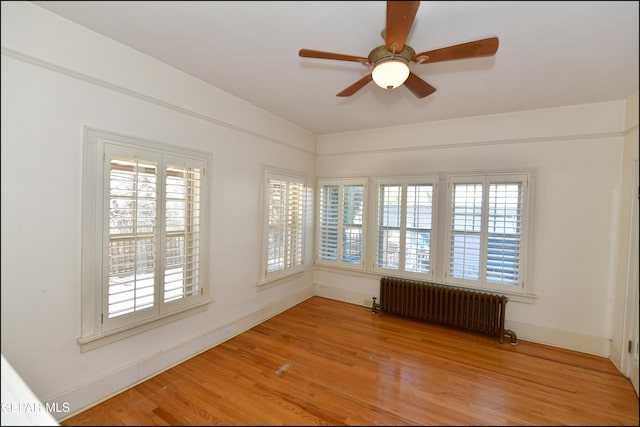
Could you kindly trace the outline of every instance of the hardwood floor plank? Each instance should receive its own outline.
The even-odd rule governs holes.
[[[520,340],[518,345],[500,344],[496,338],[390,315],[372,315],[370,309],[319,297],[313,297],[239,335],[62,422],[64,426],[81,425],[638,425],[638,398],[629,380],[620,374],[608,359]]]

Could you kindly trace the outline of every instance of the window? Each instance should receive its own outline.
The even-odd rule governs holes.
[[[302,176],[281,172],[267,170],[265,190],[266,195],[265,236],[266,255],[263,281],[279,278],[302,270],[304,266],[304,240],[306,216],[306,179]]]
[[[338,181],[319,181],[319,198],[317,252],[317,259],[319,263],[342,265],[349,267],[363,267],[363,217],[365,206],[366,180],[340,180]]]
[[[83,330],[81,344],[165,318],[205,304],[208,295],[204,268],[205,249],[206,188],[205,173],[208,155],[123,136],[87,129],[85,133],[85,165],[83,186],[83,253],[88,256],[83,257]]]
[[[318,181],[316,265],[356,269],[380,275],[388,275],[476,289],[497,291],[509,294],[524,301],[533,296],[532,288],[525,286],[526,248],[533,243],[528,238],[533,220],[532,209],[534,172],[516,173],[468,174],[455,175],[443,173],[437,176],[384,177],[375,179],[375,191],[370,190],[370,196],[376,199],[371,203],[366,203],[368,178],[325,178]],[[437,190],[446,186],[448,191]]]
[[[432,276],[432,231],[435,190],[435,179],[429,178],[408,178],[404,179],[379,180],[377,187],[377,235],[375,264],[376,270],[391,274],[395,273],[424,278]]]
[[[449,206],[449,217],[447,282],[477,287],[517,291],[523,287],[523,273],[526,221],[526,192],[529,180],[527,175],[507,175],[505,176],[480,176],[450,177],[449,182],[450,199]]]

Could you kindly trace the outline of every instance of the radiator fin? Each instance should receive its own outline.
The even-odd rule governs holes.
[[[505,314],[505,307],[508,300],[506,296],[463,289],[429,283],[397,278],[383,277],[380,281],[380,307],[381,313],[385,312],[415,319],[432,322],[499,337],[500,343],[503,343]]]

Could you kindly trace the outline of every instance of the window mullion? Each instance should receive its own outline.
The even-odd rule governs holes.
[[[102,217],[105,219],[102,224],[102,271],[100,283],[101,290],[100,295],[101,295],[100,314],[101,325],[104,326],[104,321],[109,315],[109,286],[110,254],[110,246],[111,242],[110,231],[110,205],[111,197],[110,193],[111,181],[111,158],[105,154],[103,157],[103,208]]]
[[[488,179],[484,178],[482,181],[482,197],[481,220],[480,243],[479,275],[478,280],[481,287],[484,287],[486,283],[487,265],[488,240],[489,212],[490,195]]]
[[[402,182],[401,187],[401,192],[400,201],[401,213],[399,225],[399,270],[403,272],[405,271],[406,245],[406,234],[407,212],[407,205],[408,201],[407,194],[407,184]]]
[[[165,264],[166,250],[166,182],[167,176],[166,163],[162,157],[158,167],[157,191],[156,200],[156,214],[155,237],[157,250],[154,256],[156,260],[155,271],[156,280],[154,286],[154,307],[159,314],[164,303]]]
[[[343,241],[344,219],[344,185],[340,184],[338,187],[338,201],[337,236],[336,261],[341,262],[343,261]]]
[[[288,225],[290,218],[289,216],[291,212],[290,211],[289,201],[290,197],[290,188],[291,184],[287,181],[284,186],[283,199],[284,197],[283,204],[281,207],[282,216],[281,217],[281,223],[283,239],[282,240],[280,250],[282,254],[283,262],[283,268],[286,269],[289,265],[289,252],[288,250],[290,238]]]

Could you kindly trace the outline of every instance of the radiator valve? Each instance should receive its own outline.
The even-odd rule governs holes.
[[[504,335],[510,337],[510,344],[513,345],[517,345],[517,336],[515,332],[509,329],[507,329],[504,331]]]

